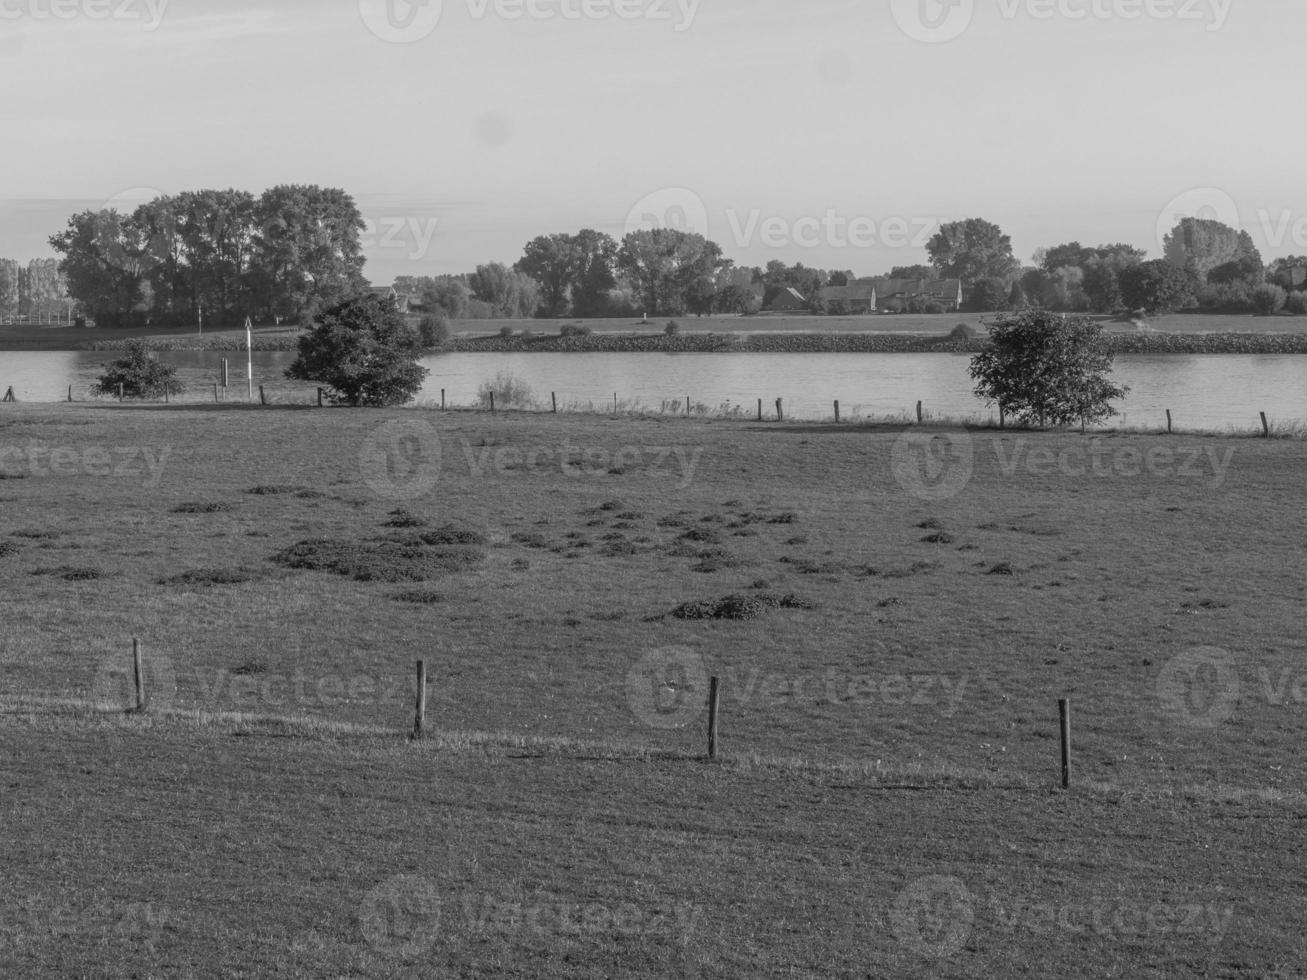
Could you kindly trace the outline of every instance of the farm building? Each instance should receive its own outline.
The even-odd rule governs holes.
[[[869,278],[850,281],[846,286],[828,287],[822,293],[829,310],[851,313],[864,313],[902,309],[915,301],[938,304],[947,312],[956,312],[963,303],[963,285],[960,279],[942,279],[938,280],[912,279]]]
[[[406,294],[400,294],[392,286],[372,286],[369,291],[376,296],[393,301],[401,314],[409,313],[413,298]]]
[[[805,311],[808,305],[807,301],[803,295],[793,288],[788,287],[779,291],[766,306],[765,312],[798,312]]]

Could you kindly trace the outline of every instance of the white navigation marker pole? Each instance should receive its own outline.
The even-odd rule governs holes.
[[[252,365],[252,323],[251,318],[247,316],[245,320],[245,326],[247,334],[247,368],[248,390],[248,400],[252,402],[253,394]]]

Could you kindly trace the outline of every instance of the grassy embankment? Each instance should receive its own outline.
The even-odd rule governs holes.
[[[0,568],[7,582],[0,656],[0,807],[6,886],[0,900],[0,968],[13,976],[1175,976],[1290,976],[1302,966],[1300,825],[1307,811],[1301,630],[1307,517],[1298,503],[1307,445],[1293,441],[1102,436],[1098,469],[1074,472],[1092,443],[1076,435],[973,432],[973,473],[958,496],[933,502],[907,491],[890,464],[900,434],[892,429],[380,412],[4,406],[0,465]],[[660,729],[641,661],[673,647],[723,680],[722,762],[705,764],[701,677],[658,692],[666,708],[688,707],[684,726]],[[1167,696],[1186,655],[1211,646],[1229,651],[1231,673],[1199,676],[1207,692],[1182,710]],[[122,714],[130,636],[142,636],[154,702],[146,717]],[[1075,703],[1075,786],[1057,790],[1056,698]],[[429,743],[408,744],[416,658],[430,665]],[[757,618],[682,620],[673,611],[734,596],[790,597],[789,608],[741,599],[723,606]],[[417,443],[382,425],[420,419]],[[433,481],[405,490],[408,465]]]
[[[972,314],[830,317],[677,317],[682,335],[669,339],[661,333],[666,320],[641,321],[628,319],[588,320],[458,320],[451,323],[454,350],[736,350],[801,351],[811,350],[924,351],[943,349],[940,343],[958,323],[966,323],[984,334],[984,317]],[[1172,314],[1154,318],[1143,331],[1128,323],[1104,319],[1105,330],[1119,352],[1300,351],[1307,349],[1307,318]],[[113,349],[122,346],[128,336],[146,336],[157,349],[245,349],[244,330],[213,330],[199,336],[193,328],[166,328],[143,333],[99,329],[0,327],[0,350]],[[267,325],[255,329],[255,349],[294,350],[298,329]],[[558,342],[558,330],[564,324],[584,325],[592,331],[591,337]],[[506,342],[499,335],[506,326],[518,336]]]

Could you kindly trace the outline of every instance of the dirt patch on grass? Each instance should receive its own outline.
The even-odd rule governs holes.
[[[173,577],[160,579],[157,584],[167,586],[178,586],[196,588],[227,585],[244,584],[262,578],[255,571],[244,569],[218,568],[214,569],[202,569],[189,571]]]
[[[741,621],[757,618],[772,609],[812,609],[813,603],[794,594],[778,595],[762,593],[755,595],[734,594],[717,600],[698,600],[683,604],[671,613],[675,618],[686,620],[704,620],[708,619]]]
[[[9,542],[0,542],[0,558],[4,558],[17,553],[21,550],[19,546]]]
[[[443,603],[448,601],[448,597],[444,594],[428,590],[415,590],[395,594],[391,596],[392,601],[409,604],[422,605],[434,605]]]
[[[87,567],[61,566],[56,568],[38,569],[32,572],[32,576],[54,577],[73,582],[98,580],[106,576],[101,570]]]
[[[328,572],[364,582],[421,582],[473,569],[485,561],[485,551],[478,547],[460,546],[431,546],[418,541],[385,539],[366,541],[351,541],[336,539],[312,539],[303,541],[271,557],[278,564],[292,569]]]
[[[224,513],[234,510],[233,505],[223,502],[186,502],[174,507],[172,513],[177,514],[197,515],[201,514]]]
[[[954,543],[955,540],[953,536],[943,531],[939,531],[922,538],[923,543],[942,545],[948,545]]]
[[[402,529],[427,527],[429,522],[412,514],[405,509],[401,508],[391,512],[389,520],[384,523],[383,527]]]

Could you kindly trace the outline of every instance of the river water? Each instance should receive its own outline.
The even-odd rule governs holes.
[[[686,399],[711,411],[739,409],[752,416],[761,397],[772,416],[776,398],[783,398],[787,418],[822,419],[831,417],[837,398],[844,418],[913,415],[919,399],[933,416],[988,418],[994,413],[973,395],[966,354],[664,354],[642,353],[545,354],[457,354],[431,356],[423,362],[432,371],[418,402],[439,405],[442,388],[450,407],[475,405],[479,387],[504,372],[527,384],[542,408],[555,392],[561,408],[610,410],[615,395],[623,408],[684,408]],[[1274,421],[1307,421],[1307,357],[1290,355],[1131,356],[1117,357],[1113,380],[1132,389],[1118,407],[1123,425],[1163,426],[1167,408],[1181,428],[1254,428],[1262,410]],[[50,402],[66,400],[70,384],[75,400],[85,400],[102,364],[116,357],[115,352],[0,352],[0,393],[11,385],[19,401]],[[183,401],[211,400],[224,356],[229,362],[227,400],[245,400],[247,389],[245,354],[233,352],[168,352],[160,358],[176,366],[187,389]],[[255,352],[253,385],[263,384],[273,402],[312,402],[313,386],[285,380],[283,372],[294,356],[286,352]]]

